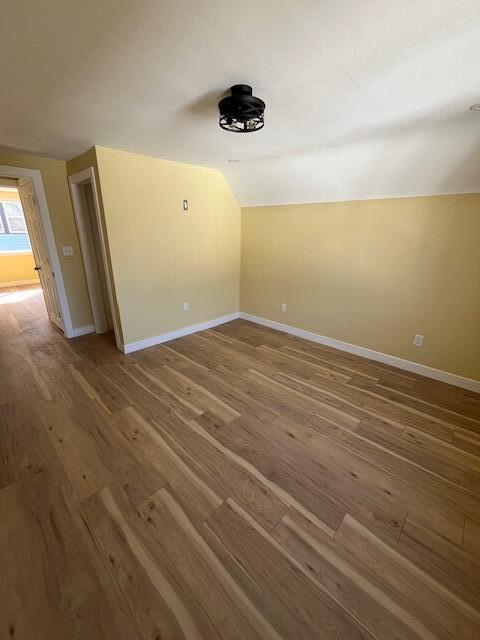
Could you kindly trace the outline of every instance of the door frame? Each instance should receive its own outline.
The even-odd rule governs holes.
[[[54,275],[54,281],[57,292],[62,318],[64,335],[68,338],[75,337],[76,334],[73,326],[61,268],[45,192],[42,178],[41,171],[37,169],[29,169],[21,167],[5,165],[0,165],[0,175],[7,178],[20,179],[22,178],[31,180],[39,209],[41,221],[46,242],[48,256]]]
[[[92,262],[92,258],[89,246],[89,238],[86,226],[88,215],[85,205],[85,198],[81,191],[81,187],[90,182],[92,191],[96,223],[98,227],[102,261],[104,266],[107,290],[117,348],[122,349],[121,335],[119,329],[119,323],[117,315],[114,294],[114,289],[110,269],[110,263],[106,237],[102,218],[95,171],[92,166],[69,176],[68,178],[74,213],[80,244],[94,322],[96,331],[102,324],[102,318],[105,310],[100,308],[101,302],[97,293],[98,285],[97,271]]]

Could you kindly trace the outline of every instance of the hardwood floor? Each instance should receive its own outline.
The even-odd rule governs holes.
[[[480,639],[480,396],[245,322],[238,321],[126,356],[116,351],[111,336],[90,335],[67,342],[46,319],[39,289],[0,290],[0,638],[31,640],[302,639],[333,638],[452,640]]]

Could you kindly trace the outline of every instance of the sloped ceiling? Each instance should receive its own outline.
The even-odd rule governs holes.
[[[470,104],[480,102],[480,2],[474,0],[45,0],[3,0],[0,27],[1,73],[0,142],[4,147],[67,160],[95,144],[216,168],[222,170],[242,205],[305,202],[480,191],[480,112],[468,111]],[[265,128],[260,132],[244,135],[223,132],[217,125],[217,102],[234,83],[248,83],[267,104]]]

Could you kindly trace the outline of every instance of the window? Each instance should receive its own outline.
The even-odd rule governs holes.
[[[0,206],[3,208],[3,215],[4,221],[2,219],[3,233],[16,233],[23,234],[27,233],[25,221],[22,208],[19,202],[12,201],[2,202]]]
[[[11,253],[30,253],[31,249],[27,229],[21,204],[17,201],[4,201],[0,203],[0,254]]]

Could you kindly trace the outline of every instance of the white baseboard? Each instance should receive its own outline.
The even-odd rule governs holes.
[[[240,316],[239,311],[231,314],[227,315],[203,322],[192,325],[176,330],[134,342],[123,344],[123,350],[126,354],[159,344],[184,336],[211,328],[239,318]]]
[[[36,279],[30,279],[13,281],[5,282],[0,282],[0,288],[4,288],[18,286],[23,286],[33,284],[40,284],[40,282],[38,278]]]
[[[296,336],[308,340],[389,365],[443,382],[480,393],[480,381],[460,376],[380,352],[341,341],[295,327],[246,313],[240,312],[239,317],[245,320]]]
[[[84,326],[75,328],[74,326],[72,334],[73,335],[67,336],[71,338],[78,337],[91,333],[95,333],[95,329],[94,325],[87,325],[89,326]]]

